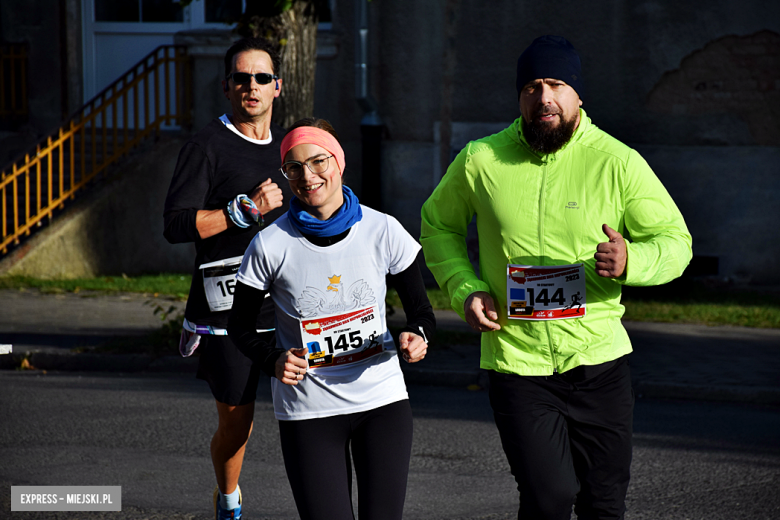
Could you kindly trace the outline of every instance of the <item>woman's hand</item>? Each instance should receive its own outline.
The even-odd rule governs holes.
[[[428,346],[422,337],[410,332],[402,332],[399,337],[400,348],[403,358],[409,363],[414,363],[423,359],[426,355]]]
[[[283,383],[289,385],[296,385],[302,380],[306,373],[308,365],[306,358],[308,352],[308,348],[293,348],[280,355],[275,364],[275,376]]]

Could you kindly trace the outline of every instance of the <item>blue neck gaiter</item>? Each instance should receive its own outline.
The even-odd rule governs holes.
[[[319,237],[327,237],[341,234],[362,219],[362,211],[358,199],[348,186],[343,185],[342,190],[344,198],[344,203],[335,213],[332,217],[324,221],[319,220],[305,211],[296,197],[290,203],[288,214],[290,220],[301,233]]]

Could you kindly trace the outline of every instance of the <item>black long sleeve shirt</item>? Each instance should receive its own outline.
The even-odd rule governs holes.
[[[191,286],[185,313],[187,319],[199,325],[209,325],[221,328],[226,328],[229,311],[212,312],[209,308],[204,289],[201,264],[242,255],[259,229],[255,226],[241,228],[234,226],[212,237],[201,239],[196,226],[196,215],[199,210],[225,209],[229,201],[241,193],[250,194],[257,185],[269,178],[282,189],[284,200],[282,206],[264,215],[264,224],[268,225],[287,211],[292,195],[289,184],[280,171],[280,145],[285,133],[279,125],[272,124],[270,130],[272,142],[266,145],[253,143],[232,132],[219,119],[214,119],[191,139],[181,150],[165,203],[164,216],[164,235],[171,244],[194,242],[196,251]],[[258,328],[273,328],[273,311],[271,305],[257,322]]]

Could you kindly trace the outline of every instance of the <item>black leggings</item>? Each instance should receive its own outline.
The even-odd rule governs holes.
[[[404,400],[369,411],[301,421],[279,421],[281,443],[287,474],[301,520],[354,520],[351,497],[352,483],[352,462],[350,456],[350,444],[358,485],[358,512],[360,520],[398,520],[402,518],[412,441],[412,419],[409,401]]]

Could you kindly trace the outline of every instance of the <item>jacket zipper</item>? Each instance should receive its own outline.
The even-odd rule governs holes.
[[[548,165],[546,159],[543,163],[542,172],[542,182],[540,191],[539,210],[539,219],[538,232],[540,259],[544,256],[545,251],[544,230],[544,217],[546,193],[546,180]],[[553,346],[549,322],[545,320],[544,325],[548,340],[548,346],[553,364],[554,374],[557,374],[557,361]]]

